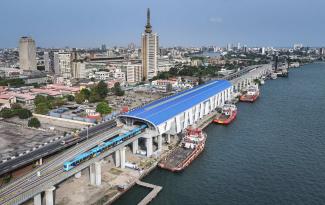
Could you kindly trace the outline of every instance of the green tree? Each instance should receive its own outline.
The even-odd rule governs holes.
[[[37,103],[35,110],[36,113],[39,114],[47,114],[49,111],[49,107],[47,103],[46,102],[42,102],[38,104]]]
[[[31,118],[28,122],[28,127],[30,127],[39,128],[41,125],[40,121],[36,118]]]
[[[108,114],[112,112],[112,108],[109,106],[107,102],[100,102],[96,107],[96,112],[98,112],[102,115],[104,115]]]
[[[77,93],[75,96],[75,100],[78,104],[82,104],[85,100],[86,99],[84,94],[80,92],[81,93]]]
[[[85,99],[89,99],[89,98],[91,94],[90,90],[89,89],[85,89],[85,88],[81,90],[80,93],[83,94]]]
[[[175,76],[178,74],[178,69],[176,67],[172,67],[171,69],[170,67],[169,73],[170,75]]]
[[[19,118],[22,119],[26,119],[31,117],[32,115],[31,111],[27,109],[19,109],[17,113]]]
[[[118,96],[123,96],[125,93],[122,89],[119,82],[116,82],[114,85],[113,90],[114,94]]]
[[[34,100],[34,105],[40,104],[41,103],[48,103],[48,98],[42,95],[37,95]]]
[[[106,98],[106,97],[108,93],[107,83],[103,82],[105,81],[101,81],[97,84],[96,89],[96,90],[100,97],[101,98],[103,99]]]
[[[199,76],[198,83],[200,85],[204,84],[204,82],[202,78],[200,77]]]
[[[50,107],[59,107],[65,104],[65,100],[62,98],[57,98],[53,99],[53,101],[51,103],[52,106]]]
[[[1,110],[0,113],[1,117],[4,118],[10,118],[14,116],[15,116],[15,112],[11,109],[5,108]]]
[[[96,102],[103,100],[102,99],[98,92],[97,93],[97,89],[95,88],[91,90],[91,93],[89,98],[89,102],[93,103]]]
[[[66,98],[68,101],[74,101],[75,99],[76,98],[72,95],[67,95]]]
[[[18,103],[13,103],[15,104],[11,104],[11,109],[21,109],[22,108],[20,104]]]

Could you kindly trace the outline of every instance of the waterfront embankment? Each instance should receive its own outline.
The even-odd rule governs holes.
[[[239,102],[237,119],[228,126],[223,126],[212,124],[205,129],[208,135],[205,151],[182,173],[174,174],[160,169],[156,169],[141,181],[163,186],[163,189],[151,204],[156,205],[168,204],[172,205],[183,204],[193,205],[200,204],[223,204],[227,205],[238,204],[325,204],[325,195],[323,191],[325,187],[325,140],[324,136],[325,130],[325,91],[325,63],[314,63],[290,70],[289,78],[282,78],[267,81],[265,85],[261,87],[261,97],[253,104]],[[114,204],[119,205],[129,204],[145,192],[141,188],[135,186]]]

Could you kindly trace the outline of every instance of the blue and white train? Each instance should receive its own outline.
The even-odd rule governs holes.
[[[125,133],[107,141],[95,147],[88,151],[78,155],[76,157],[69,161],[64,162],[64,171],[68,171],[72,169],[83,162],[87,160],[97,156],[104,151],[121,143],[132,137],[133,137],[143,132],[147,127],[147,125],[142,125]]]

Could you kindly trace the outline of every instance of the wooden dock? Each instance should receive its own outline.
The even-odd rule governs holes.
[[[158,194],[161,191],[162,187],[160,186],[156,186],[158,185],[151,184],[137,180],[136,183],[138,185],[152,189],[152,191],[144,198],[137,204],[140,205],[146,205],[150,203]]]
[[[212,112],[204,117],[204,118],[200,120],[196,123],[198,128],[204,129],[205,128],[212,123],[212,122],[215,117],[220,115],[221,114],[215,111]]]

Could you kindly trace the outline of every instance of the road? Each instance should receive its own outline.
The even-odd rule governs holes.
[[[63,140],[67,140],[73,138],[73,136],[67,136],[57,141],[49,143],[46,145],[42,147],[38,148],[33,151],[0,164],[0,175],[2,175],[17,169],[26,165],[39,159],[50,155],[67,148],[67,145],[62,145],[61,142]],[[100,132],[102,132],[106,131],[110,129],[114,126],[116,126],[116,122],[112,120],[111,121],[107,121],[95,126],[89,128],[88,133],[88,137],[90,138],[94,136]],[[87,130],[85,129],[79,133],[79,140],[74,141],[74,144],[79,142],[85,140],[87,137]],[[69,144],[69,146],[73,145],[73,144]]]

